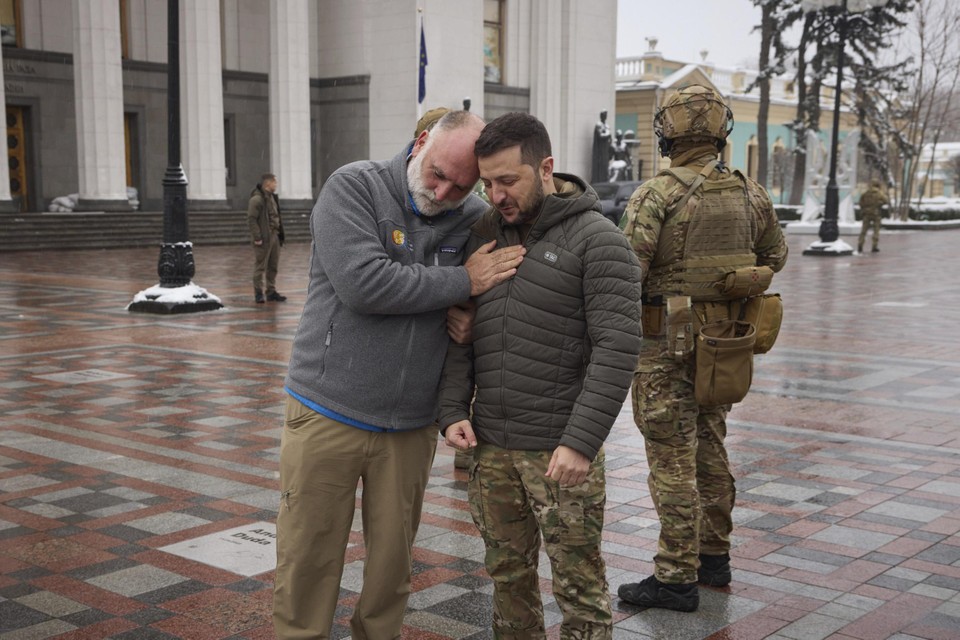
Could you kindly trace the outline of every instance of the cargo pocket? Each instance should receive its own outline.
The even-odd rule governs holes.
[[[593,463],[585,481],[575,486],[559,488],[558,503],[560,531],[559,540],[562,544],[570,546],[599,545],[601,540],[605,502],[604,453],[601,451]]]
[[[679,416],[679,407],[677,399],[671,394],[660,393],[656,391],[652,382],[654,376],[648,373],[637,373],[634,377],[634,382],[632,392],[635,423],[644,438],[655,440],[662,440],[675,434],[678,428]]]

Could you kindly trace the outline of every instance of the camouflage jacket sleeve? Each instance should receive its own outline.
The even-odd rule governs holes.
[[[757,264],[761,266],[768,266],[776,272],[780,271],[786,263],[788,252],[788,248],[772,203],[766,191],[752,180],[747,179],[747,187],[750,203],[757,221],[757,237],[754,247],[754,252],[757,256]]]
[[[630,198],[620,223],[621,228],[636,253],[642,269],[642,277],[646,277],[657,250],[660,233],[665,217],[668,187],[661,178],[655,178],[641,185]]]

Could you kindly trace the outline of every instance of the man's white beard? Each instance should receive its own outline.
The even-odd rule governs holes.
[[[429,139],[426,144],[415,157],[411,159],[407,167],[408,187],[416,207],[422,215],[429,217],[438,215],[446,211],[456,209],[469,197],[469,193],[458,201],[446,200],[438,201],[434,199],[434,195],[432,191],[424,187],[424,182],[422,178],[422,164],[426,153],[433,141]]]

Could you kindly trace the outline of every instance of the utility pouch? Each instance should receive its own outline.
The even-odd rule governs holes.
[[[663,305],[659,305],[643,304],[641,310],[641,325],[643,337],[648,338],[658,337],[665,335],[664,309]]]
[[[729,299],[750,297],[763,293],[771,284],[774,273],[770,267],[764,266],[752,266],[738,269],[729,273],[716,285],[724,297]]]
[[[752,324],[756,329],[756,339],[753,354],[764,354],[772,348],[778,336],[782,320],[783,310],[781,297],[779,293],[770,293],[749,297],[744,303],[740,319],[745,322]]]
[[[741,401],[746,395],[752,383],[753,365],[753,353],[756,336],[756,329],[753,325],[740,321],[723,321],[703,326],[698,333],[696,351],[695,398],[699,405],[709,407],[732,404]]]
[[[666,309],[666,328],[667,346],[670,352],[676,360],[680,361],[694,351],[693,316],[691,298],[687,296],[676,296],[665,299]]]

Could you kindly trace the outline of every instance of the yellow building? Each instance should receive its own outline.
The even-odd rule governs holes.
[[[674,91],[691,84],[700,84],[712,87],[723,95],[734,116],[735,125],[722,156],[730,166],[739,168],[755,179],[758,165],[757,116],[759,105],[759,88],[747,89],[757,76],[757,70],[719,67],[707,61],[707,51],[701,52],[703,60],[695,63],[667,59],[656,50],[657,40],[649,37],[650,50],[638,57],[618,59],[616,67],[616,109],[615,130],[635,131],[639,144],[634,149],[635,175],[646,180],[670,165],[669,160],[660,156],[653,127],[654,114]],[[796,116],[796,95],[793,83],[784,76],[771,80],[771,96],[767,127],[769,152],[767,183],[775,201],[785,200],[784,186],[792,179],[792,150],[795,145],[793,132],[789,126]],[[832,125],[833,89],[825,87],[822,93],[821,138],[828,147]],[[841,141],[847,132],[856,126],[855,115],[843,109],[840,126]]]

